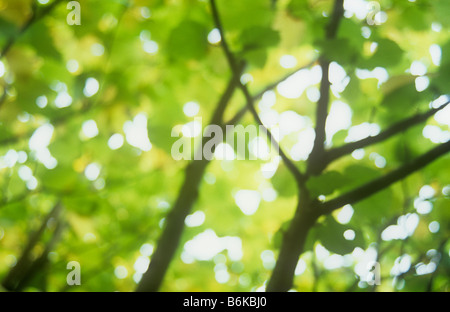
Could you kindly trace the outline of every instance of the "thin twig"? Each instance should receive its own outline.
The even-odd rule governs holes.
[[[31,15],[21,28],[19,30],[16,35],[11,36],[5,44],[1,50],[0,55],[0,59],[4,57],[21,36],[34,24],[52,12],[53,10],[62,0],[56,0],[46,7],[41,10],[43,11],[39,14],[37,14],[37,7],[34,2],[33,10]]]
[[[317,103],[316,116],[315,136],[313,148],[308,159],[307,174],[317,175],[322,171],[323,167],[322,165],[325,154],[324,148],[326,136],[325,126],[328,115],[328,109],[330,98],[330,91],[329,70],[330,62],[323,54],[319,59],[320,66],[322,71],[322,77],[320,85],[320,97]],[[329,22],[325,30],[325,38],[329,41],[335,38],[344,12],[343,5],[343,0],[335,0],[333,10]]]
[[[8,274],[5,278],[2,283],[5,288],[9,290],[15,290],[25,276],[29,269],[32,264],[30,257],[31,253],[41,238],[45,230],[50,219],[54,218],[57,219],[61,212],[62,208],[62,205],[59,201],[47,215],[46,215],[37,231],[29,235],[29,239],[16,265],[10,270]]]
[[[417,114],[413,116],[400,121],[394,124],[388,128],[378,134],[374,136],[370,136],[366,138],[353,142],[351,142],[339,147],[333,148],[327,151],[322,164],[323,170],[327,165],[341,157],[349,154],[353,152],[354,150],[363,148],[383,141],[395,135],[405,131],[410,128],[426,120],[433,115],[447,106],[450,102],[448,101],[440,106],[436,108],[431,109],[426,112]]]
[[[116,41],[118,29],[124,15],[129,7],[128,2],[123,7],[119,14],[118,21],[117,25],[114,32],[109,39],[109,43],[103,72],[100,81],[100,85],[98,93],[88,101],[86,100],[78,111],[71,111],[60,115],[47,121],[55,127],[65,124],[67,120],[72,119],[79,116],[82,116],[86,113],[94,109],[100,109],[99,101],[107,79],[107,68],[109,65],[112,55],[113,48]],[[8,145],[13,144],[23,139],[29,138],[33,134],[36,129],[32,129],[17,135],[1,139],[0,142],[0,146]],[[5,100],[7,95],[5,89],[5,99],[1,99],[0,104]],[[52,3],[52,6],[56,4],[59,0]],[[45,15],[42,13],[40,19]]]
[[[185,178],[173,207],[165,218],[165,225],[162,233],[158,240],[157,246],[147,270],[144,274],[136,290],[139,292],[153,292],[159,289],[180,242],[184,227],[184,220],[191,211],[194,204],[198,197],[200,185],[206,168],[210,162],[208,159],[202,157],[198,160],[192,160],[185,169]],[[240,75],[240,71],[235,75],[233,75],[218,102],[211,119],[211,124],[221,124],[225,109],[238,85]],[[200,145],[195,155],[203,151],[203,145]]]
[[[263,96],[265,92],[269,91],[275,88],[282,82],[291,77],[299,71],[310,67],[316,63],[316,59],[307,64],[302,66],[287,74],[273,82],[270,83],[266,86],[260,91],[252,96],[253,101],[257,101],[258,100]],[[237,123],[248,111],[248,106],[244,105],[234,116],[224,123],[227,125],[233,125]]]
[[[360,201],[386,188],[392,184],[399,181],[418,170],[424,167],[445,154],[450,151],[450,140],[448,142],[441,144],[424,154],[418,157],[414,160],[398,168],[383,176],[369,182],[349,192],[321,204],[320,205],[323,214],[327,214],[347,204],[352,204]]]
[[[255,108],[254,104],[254,100],[245,84],[240,81],[239,80],[238,85],[245,97],[247,109],[248,109],[254,118],[257,123],[263,128],[267,135],[271,143],[279,153],[282,159],[286,166],[291,172],[294,176],[296,180],[299,185],[303,185],[305,180],[304,176],[291,160],[281,148],[269,129],[264,126]],[[227,42],[222,24],[218,12],[215,0],[210,0],[211,5],[212,13],[216,28],[218,29],[222,39],[221,43],[228,62],[229,66],[235,76],[238,70],[238,63],[235,58],[229,47]]]

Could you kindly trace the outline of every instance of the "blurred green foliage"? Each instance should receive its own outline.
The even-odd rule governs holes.
[[[208,2],[196,0],[123,0],[119,1],[81,0],[81,25],[67,25],[66,1],[61,1],[50,11],[45,11],[53,2],[29,0],[0,0],[0,48],[7,52],[0,60],[0,176],[0,279],[4,280],[20,258],[27,243],[55,204],[62,203],[63,213],[45,225],[45,231],[31,251],[28,260],[33,262],[43,254],[46,261],[42,266],[28,271],[29,277],[21,291],[133,291],[157,242],[166,214],[175,200],[184,175],[185,161],[174,161],[169,151],[174,141],[171,130],[194,120],[183,112],[185,103],[193,101],[199,104],[198,116],[209,119],[230,75],[229,69],[219,43],[207,38],[214,27]],[[273,8],[270,0],[226,0],[219,3],[227,38],[233,51],[248,63],[246,70],[250,90],[256,93],[297,67],[306,65],[322,54],[341,67],[349,79],[343,90],[333,92],[331,101],[344,101],[352,109],[351,127],[370,121],[383,129],[393,122],[427,109],[432,100],[450,91],[450,43],[449,22],[450,2],[445,0],[378,1],[384,17],[379,25],[368,25],[365,17],[355,11],[367,1],[345,1],[346,12],[336,39],[324,40],[324,27],[333,2],[313,0],[279,0]],[[366,291],[371,289],[357,273],[357,266],[370,258],[380,262],[382,284],[376,288],[383,291],[447,291],[449,286],[450,157],[445,156],[421,171],[377,194],[354,205],[351,220],[339,221],[340,210],[320,220],[309,235],[307,250],[300,258],[294,289],[300,291]],[[204,212],[204,220],[186,228],[181,244],[163,285],[162,291],[247,291],[259,289],[270,277],[283,231],[296,206],[296,190],[293,178],[281,162],[273,176],[265,176],[261,170],[264,161],[232,161],[216,160],[208,167],[194,210]],[[361,157],[346,156],[333,163],[323,174],[307,181],[311,194],[329,199],[383,174],[449,138],[449,109],[442,118],[428,121],[382,143],[365,148]],[[217,251],[209,260],[188,258],[185,244],[210,228],[219,238],[239,237],[242,257],[231,256],[230,248]],[[269,110],[278,118],[285,110],[314,120],[315,100],[307,94],[319,89],[314,83],[298,97],[288,98],[275,88],[276,103]],[[247,216],[239,209],[235,195],[240,190],[259,191],[258,211]],[[81,265],[81,286],[68,286],[66,263],[77,260]],[[383,231],[394,224],[412,231],[405,238],[383,239]],[[291,152],[299,141],[306,125],[285,136],[280,144]],[[411,73],[411,63],[419,61],[427,70],[419,75],[429,82],[424,91],[417,91],[417,75]],[[329,142],[330,146],[343,145],[352,128],[345,125]],[[243,96],[236,93],[225,114],[230,117],[244,105]],[[52,125],[47,145],[43,134],[32,144],[32,137],[46,125]],[[279,60],[286,55],[292,55],[298,63],[283,69]],[[418,224],[398,223],[400,216],[417,215]],[[360,71],[386,72],[386,79],[364,76]],[[403,264],[401,274],[395,271],[403,259],[410,259],[410,265]],[[425,137],[425,126],[435,130],[432,137]],[[347,230],[354,231],[354,239],[343,237]],[[65,226],[58,235],[55,227],[60,222]],[[241,123],[249,124],[254,121],[246,115]]]

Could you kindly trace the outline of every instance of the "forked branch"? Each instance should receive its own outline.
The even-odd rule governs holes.
[[[440,106],[436,108],[431,109],[426,112],[417,114],[411,117],[405,119],[394,124],[388,128],[376,135],[372,136],[353,142],[348,143],[342,146],[330,149],[326,152],[325,159],[323,165],[323,169],[329,164],[335,160],[341,157],[349,154],[353,152],[354,150],[363,148],[383,141],[399,133],[403,132],[416,125],[426,120],[433,115],[439,111],[445,108],[450,102],[448,101]]]
[[[403,179],[409,175],[421,169],[440,157],[444,155],[450,151],[450,141],[439,145],[412,161],[396,169],[385,175],[367,183],[349,192],[321,204],[320,207],[322,214],[328,214],[337,209],[347,204],[353,204],[371,196],[380,191],[390,186],[390,185]]]
[[[57,5],[63,1],[61,0],[55,0],[55,1],[47,6],[48,7],[43,8],[41,12],[37,13],[37,4],[33,3],[33,9],[31,15],[18,31],[16,35],[11,36],[4,45],[0,52],[0,59],[7,54],[19,37],[23,35],[31,26],[49,14],[50,14]]]
[[[304,175],[300,171],[293,162],[281,148],[269,129],[264,126],[255,108],[254,104],[254,100],[245,84],[239,81],[238,86],[243,93],[246,100],[246,106],[259,126],[263,127],[272,145],[278,150],[279,154],[286,166],[291,172],[294,176],[299,186],[303,186],[305,181]],[[224,30],[220,19],[215,0],[210,0],[213,18],[215,23],[216,28],[218,29],[222,39],[221,43],[226,57],[229,65],[234,75],[236,75],[238,68],[238,64],[233,54],[230,49],[224,34]]]
[[[204,158],[200,160],[192,160],[185,169],[185,177],[177,198],[173,206],[165,219],[165,225],[162,233],[158,241],[157,247],[153,255],[149,266],[147,270],[144,274],[136,290],[139,292],[153,292],[158,291],[161,286],[162,282],[180,242],[184,227],[184,223],[185,219],[192,210],[192,208],[198,197],[200,185],[205,171],[210,161]],[[240,75],[233,75],[218,102],[211,119],[211,124],[221,124],[225,109],[237,87],[237,83]],[[199,146],[200,149],[203,150],[203,146]]]
[[[325,129],[328,113],[328,109],[330,98],[330,91],[329,70],[330,62],[323,54],[319,60],[322,72],[322,77],[320,85],[320,97],[317,103],[316,116],[315,136],[314,143],[308,162],[307,173],[315,175],[319,174],[323,168],[322,164],[324,160],[325,152],[324,148],[326,136]],[[334,3],[333,11],[328,24],[325,30],[325,39],[329,41],[335,38],[339,27],[340,22],[344,12],[343,5],[343,0],[336,0]]]

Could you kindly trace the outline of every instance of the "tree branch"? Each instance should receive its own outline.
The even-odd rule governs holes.
[[[56,225],[51,238],[46,245],[44,250],[37,259],[34,260],[29,267],[26,272],[23,272],[23,277],[20,281],[16,287],[15,291],[21,291],[31,283],[39,274],[43,274],[44,279],[46,274],[41,271],[45,270],[48,264],[48,256],[58,242],[61,238],[64,229],[65,229],[66,224],[60,219],[56,221]],[[42,289],[44,291],[46,290]]]
[[[326,28],[326,32],[325,35],[328,40],[335,38],[339,27],[339,25],[344,13],[343,0],[335,0],[331,18]]]
[[[286,166],[291,172],[294,176],[296,180],[299,185],[303,185],[305,180],[304,176],[291,160],[285,153],[281,148],[278,143],[273,136],[269,129],[264,126],[254,106],[254,99],[250,94],[246,86],[242,82],[238,81],[238,86],[244,94],[246,101],[246,106],[254,118],[257,123],[264,129],[271,143],[278,151],[282,159]],[[222,41],[221,41],[223,49],[230,67],[230,68],[235,76],[238,70],[237,66],[237,62],[234,56],[229,47],[225,37],[223,28],[218,12],[215,0],[210,0],[213,18],[215,23],[215,25],[221,35]]]
[[[256,101],[262,97],[264,93],[273,89],[279,84],[285,80],[292,76],[299,71],[310,67],[315,63],[316,63],[316,60],[314,60],[303,66],[299,67],[293,71],[287,74],[273,82],[269,84],[256,94],[252,96],[253,101]],[[226,126],[228,123],[229,125],[236,124],[245,114],[248,110],[248,106],[244,105],[232,118],[225,122]]]
[[[44,17],[52,12],[52,10],[63,0],[56,0],[46,7],[41,10],[43,11],[39,14],[37,14],[37,8],[34,2],[33,12],[29,18],[19,30],[15,36],[11,36],[5,44],[1,50],[0,54],[0,58],[2,58],[6,55],[17,40],[21,36],[35,23],[42,19]]]
[[[322,79],[320,85],[320,97],[317,104],[316,115],[315,138],[313,148],[308,159],[307,173],[316,175],[320,173],[322,167],[321,165],[323,161],[325,140],[326,138],[325,127],[328,114],[328,109],[330,97],[330,90],[329,71],[330,61],[328,60],[322,55],[319,60],[322,71]],[[326,40],[330,40],[335,39],[344,10],[343,7],[343,0],[336,0],[334,3],[333,11],[325,31],[325,36]]]
[[[381,142],[422,122],[426,120],[433,115],[447,106],[450,102],[450,100],[440,106],[423,113],[420,113],[396,123],[385,130],[381,132],[377,135],[368,137],[357,141],[348,143],[345,145],[331,149],[326,152],[325,159],[321,166],[323,166],[322,171],[329,164],[335,160],[343,156],[351,153],[355,150]]]
[[[46,216],[43,220],[38,230],[30,235],[27,243],[16,265],[10,270],[8,274],[5,278],[2,283],[5,288],[12,291],[16,290],[22,279],[25,278],[28,271],[32,263],[31,258],[30,260],[31,253],[41,238],[45,230],[50,219],[54,218],[57,219],[61,212],[62,208],[62,205],[59,201],[53,208]]]
[[[227,41],[225,37],[224,30],[221,20],[218,13],[216,2],[215,0],[210,0],[211,7],[213,19],[216,27],[218,29],[221,36],[221,45],[222,47],[230,67],[233,73],[237,70],[237,64],[233,54],[230,49],[228,45]]]
[[[47,121],[51,124],[56,127],[65,123],[68,119],[72,119],[75,117],[81,116],[87,112],[95,109],[99,109],[98,103],[107,80],[107,67],[111,59],[113,49],[116,39],[119,26],[125,13],[129,7],[128,2],[127,2],[119,13],[117,24],[115,30],[107,41],[108,41],[108,51],[106,59],[104,63],[104,70],[101,77],[99,90],[95,96],[85,101],[80,109],[76,111],[71,111],[67,113],[59,115]],[[0,146],[11,144],[13,144],[23,139],[28,138],[33,134],[36,129],[32,129],[17,135],[0,139]],[[46,10],[39,16],[39,20],[51,12],[51,10],[62,0],[57,0],[44,9]],[[7,96],[7,92],[6,87],[0,101],[0,109]],[[32,23],[26,27],[29,28]],[[33,20],[35,23],[36,19]]]
[[[320,85],[320,97],[317,103],[316,116],[315,136],[313,148],[308,159],[308,164],[307,171],[309,175],[309,173],[316,174],[320,173],[320,167],[324,153],[325,133],[325,129],[326,121],[328,114],[329,99],[330,85],[328,73],[329,71],[329,63],[330,62],[321,57],[320,61],[320,65],[322,72],[322,79]]]
[[[185,178],[177,199],[173,207],[165,219],[165,226],[163,232],[160,237],[154,254],[148,269],[142,278],[136,290],[140,292],[147,291],[157,291],[160,287],[175,252],[180,242],[184,226],[184,220],[190,212],[198,196],[198,191],[202,177],[210,161],[203,159],[198,161],[193,161],[187,166]],[[233,94],[235,89],[239,86],[240,80],[240,75],[243,68],[242,64],[237,65],[231,57],[233,64],[233,75],[227,87],[218,103],[211,119],[210,124],[224,125],[225,124],[233,124],[239,120],[245,113],[248,108],[242,109],[227,123],[223,123],[222,119],[225,109]],[[266,91],[272,88],[279,83],[274,83],[253,97],[258,98]],[[227,45],[228,57],[232,56]]]
[[[273,89],[279,85],[280,83],[289,78],[301,70],[308,68],[309,68],[318,62],[316,58],[305,65],[301,66],[286,74],[284,76],[269,84],[263,89],[253,96],[253,99],[256,100],[260,98],[265,92]]]
[[[371,196],[380,191],[388,187],[392,184],[399,181],[418,170],[424,167],[445,154],[450,151],[450,140],[448,142],[441,144],[424,154],[418,157],[414,160],[381,177],[369,182],[364,185],[319,205],[319,209],[321,209],[322,214],[327,214],[347,204],[353,204]]]
[[[294,215],[287,230],[284,235],[276,264],[271,276],[267,285],[266,291],[288,291],[292,286],[296,266],[300,256],[303,251],[307,236],[311,228],[315,223],[319,215],[319,211],[314,205],[314,201],[311,201],[307,187],[304,185],[300,187],[299,201]],[[308,159],[307,175],[314,166],[315,162],[320,162],[320,157],[316,158],[312,155],[322,156],[324,147],[325,135],[325,123],[327,115],[329,96],[329,90],[330,84],[328,78],[328,73],[329,61],[322,57],[318,60],[322,68],[321,97],[318,103],[316,126],[316,137],[312,153]],[[326,30],[326,36],[328,40],[335,36],[343,10],[343,0],[336,0],[331,18]]]
[[[63,0],[55,0],[53,3],[46,7],[42,10],[41,14],[37,15],[37,4],[33,1],[32,8],[32,14],[24,24],[18,31],[17,34],[11,36],[4,45],[0,51],[0,59],[4,57],[9,51],[18,39],[35,23],[47,15],[55,8],[58,3]],[[6,100],[8,95],[7,91],[9,86],[4,86],[3,94],[0,98],[0,108]]]
[[[185,178],[173,207],[165,218],[165,225],[148,268],[137,287],[136,291],[141,292],[155,292],[159,289],[173,257],[180,242],[184,226],[184,222],[186,218],[191,211],[194,204],[198,197],[200,184],[206,168],[210,161],[202,157],[201,160],[194,160],[189,163],[185,170]],[[218,103],[211,119],[211,124],[221,124],[224,111],[232,96],[238,84],[240,73],[239,71],[237,75],[233,75]],[[203,144],[197,148],[203,150]]]

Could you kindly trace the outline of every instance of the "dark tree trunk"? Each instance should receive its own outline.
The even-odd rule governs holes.
[[[204,172],[210,161],[205,160],[198,160],[190,163],[186,169],[185,179],[176,202],[165,220],[165,226],[148,269],[142,278],[136,290],[139,292],[153,292],[158,291],[171,261],[179,245],[184,227],[184,223],[185,219],[192,209],[192,207],[198,197],[199,189]]]
[[[303,253],[305,244],[309,231],[314,225],[319,215],[314,207],[313,203],[308,200],[304,200],[300,199],[295,215],[290,224],[288,229],[284,234],[280,251],[276,264],[266,288],[266,291],[271,292],[282,292],[287,291],[292,288],[295,271],[299,257]]]

